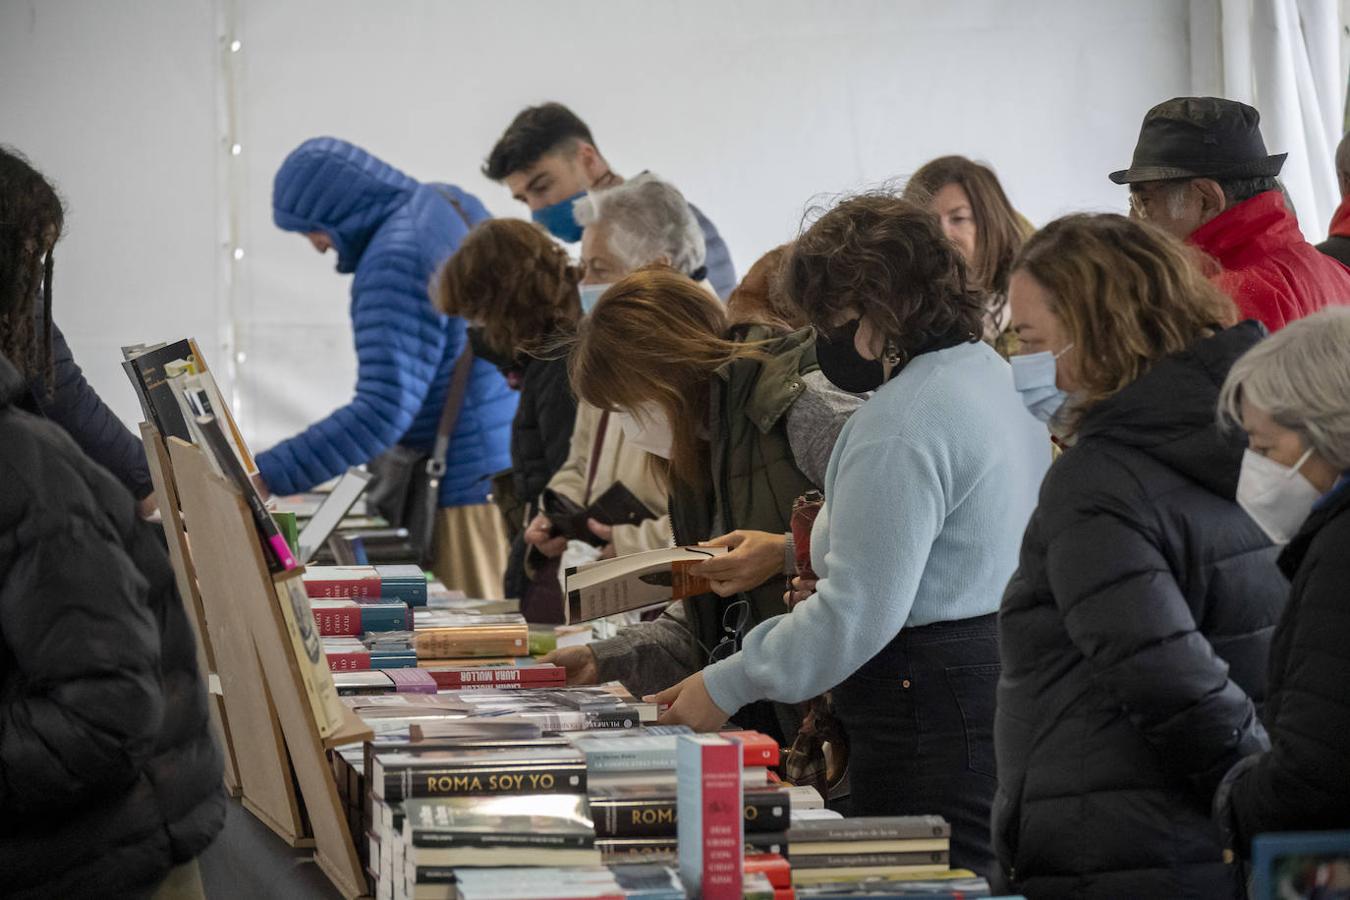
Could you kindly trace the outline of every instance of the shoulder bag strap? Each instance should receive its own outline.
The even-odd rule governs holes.
[[[589,461],[588,474],[584,498],[583,506],[588,507],[590,502],[594,481],[597,474],[599,459],[601,454],[609,420],[610,412],[607,410],[603,412],[597,427]]]
[[[462,407],[475,357],[471,346],[466,338],[464,348],[456,360],[443,409],[438,424],[433,450],[427,464],[428,472],[437,477],[444,475],[446,468],[446,460],[452,432]]]

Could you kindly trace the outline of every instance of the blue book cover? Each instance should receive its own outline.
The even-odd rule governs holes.
[[[425,573],[420,567],[413,565],[378,565],[374,567],[381,580],[381,598],[385,600],[396,600],[404,602],[411,606],[424,607],[427,602],[427,582]]]

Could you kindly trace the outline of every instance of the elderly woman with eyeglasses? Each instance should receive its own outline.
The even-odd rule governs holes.
[[[1334,308],[1296,322],[1251,349],[1231,369],[1220,398],[1221,414],[1247,431],[1248,445],[1238,484],[1237,501],[1274,542],[1285,545],[1277,563],[1292,583],[1289,599],[1272,641],[1268,667],[1268,693],[1262,716],[1272,742],[1269,751],[1245,758],[1232,769],[1217,792],[1216,813],[1232,844],[1245,854],[1253,836],[1265,832],[1350,828],[1350,587],[1350,308]]]

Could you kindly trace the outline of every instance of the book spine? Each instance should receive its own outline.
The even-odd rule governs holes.
[[[381,593],[381,584],[378,578],[328,579],[306,577],[304,581],[306,592],[312,599],[343,599],[364,600],[383,599]]]
[[[383,799],[389,804],[411,797],[469,796],[476,795],[559,794],[584,793],[586,781],[585,765],[565,765],[531,768],[482,768],[408,769],[386,772]]]
[[[412,827],[411,832],[411,846],[431,848],[460,847],[486,848],[497,847],[516,847],[532,849],[592,849],[595,845],[595,836],[591,834],[572,834],[564,835],[525,831],[519,832],[467,832],[444,828],[426,828]]]
[[[782,889],[791,888],[791,866],[787,859],[777,854],[750,854],[747,846],[747,855],[745,861],[745,870],[747,874],[764,874],[775,889]]]
[[[793,829],[789,835],[794,843],[887,840],[926,839],[950,837],[950,824],[937,817],[914,817],[888,822],[867,822],[863,820],[850,820],[836,824],[822,824]]]
[[[427,585],[424,579],[419,583],[399,580],[395,581],[381,579],[380,596],[389,600],[397,600],[412,606],[425,606],[427,602]]]
[[[576,731],[636,728],[641,725],[639,714],[634,710],[618,710],[588,711],[553,711],[543,712],[530,710],[522,712],[522,716],[538,723],[546,731]]]
[[[602,797],[592,798],[590,806],[596,832],[603,837],[651,837],[674,836],[677,830],[678,816],[678,804],[674,795],[645,799],[621,800]],[[790,806],[785,794],[777,792],[755,794],[747,792],[743,798],[744,829],[747,835],[761,833],[781,836],[790,825]]]
[[[565,670],[547,669],[538,675],[530,673],[528,669],[521,670],[486,668],[481,670],[451,671],[427,670],[441,689],[464,689],[476,687],[565,687],[566,676]]]
[[[500,630],[485,630],[473,629],[479,633],[467,633],[469,629],[444,628],[419,630],[414,633],[413,642],[419,657],[426,659],[467,658],[480,657],[515,657],[523,654],[527,651],[528,633],[525,627],[512,627]]]
[[[372,668],[370,652],[354,651],[344,651],[340,652],[326,651],[329,672],[348,671],[366,671]]]
[[[723,740],[701,740],[686,736],[681,738],[677,762],[679,784],[677,793],[679,812],[677,823],[681,875],[690,889],[705,900],[741,900],[743,879],[743,822],[741,776],[741,747],[734,742]]]
[[[226,439],[217,419],[212,416],[203,416],[196,419],[209,445],[208,449],[243,496],[265,547],[271,549],[263,551],[269,568],[274,572],[289,571],[299,566],[284,538],[240,464],[235,452]]]
[[[397,693],[418,693],[435,694],[438,689],[436,682],[428,673],[415,667],[388,669],[387,675],[396,687]]]
[[[946,866],[949,862],[949,853],[945,851],[921,851],[917,852],[842,854],[828,854],[804,856],[798,858],[798,868],[811,870],[818,869],[877,867]]]
[[[363,623],[359,610],[348,607],[339,609],[325,609],[317,608],[313,610],[319,634],[324,637],[355,636],[362,634]]]

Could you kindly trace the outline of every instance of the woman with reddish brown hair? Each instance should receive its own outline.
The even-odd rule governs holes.
[[[773,249],[757,260],[727,299],[727,314],[732,323],[777,323],[793,331],[809,325],[803,313],[788,300],[782,288],[781,270],[791,245],[786,243]]]
[[[1034,230],[1030,222],[1014,209],[992,169],[962,156],[952,155],[934,159],[917,170],[906,184],[903,198],[927,207],[937,217],[943,231],[965,260],[972,285],[985,296],[986,318],[984,337],[1007,359],[1016,349],[1016,340],[1009,329],[1010,317],[1007,302],[1008,281],[1014,258],[1022,244]]]
[[[577,407],[569,386],[565,357],[549,348],[571,335],[581,314],[578,285],[582,276],[562,248],[534,224],[515,219],[490,219],[473,229],[443,268],[434,288],[434,300],[440,312],[469,321],[469,339],[477,356],[494,363],[520,392],[520,400],[512,426],[511,453],[515,496],[527,506],[528,519],[538,512],[538,498],[550,479],[567,459]],[[504,585],[506,597],[527,597],[535,568],[526,566],[526,546],[519,534],[513,538]]]
[[[822,485],[836,435],[862,401],[833,387],[819,370],[811,330],[792,332],[761,324],[732,325],[722,304],[706,290],[670,268],[649,266],[612,285],[580,326],[571,359],[572,382],[581,401],[619,414],[619,424],[632,443],[647,450],[670,491],[670,520],[675,543],[688,546],[716,537],[733,551],[703,566],[717,593],[674,603],[659,620],[629,627],[610,640],[590,644],[602,680],[619,679],[645,693],[666,688],[735,650],[745,630],[784,611],[783,586],[791,555],[786,541],[794,499]],[[758,702],[738,712],[736,723],[790,740],[796,727],[795,710]]]

